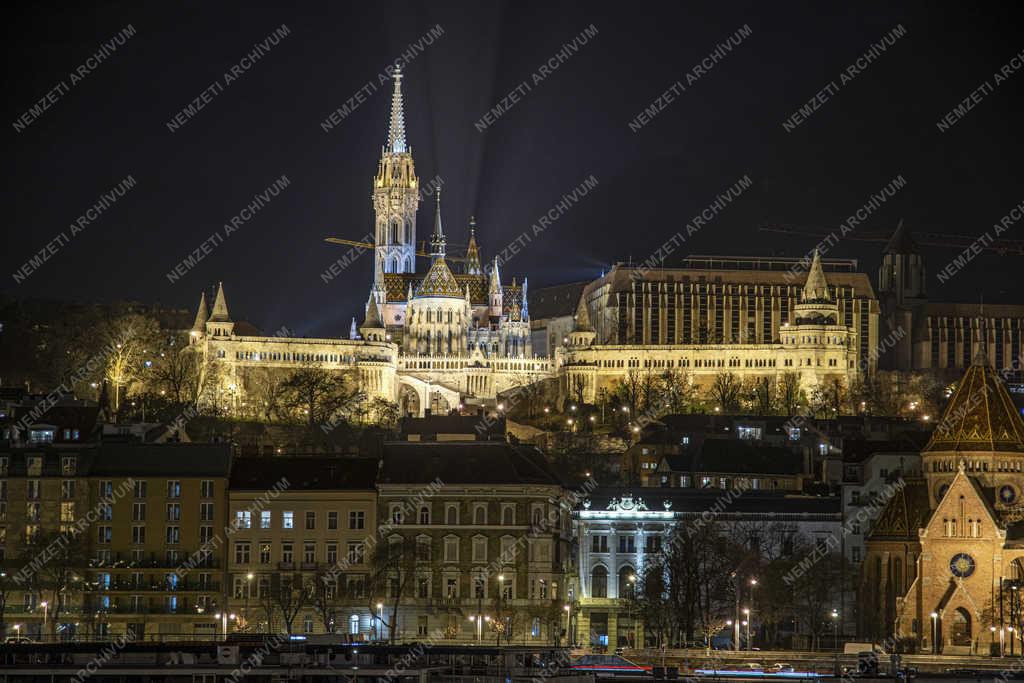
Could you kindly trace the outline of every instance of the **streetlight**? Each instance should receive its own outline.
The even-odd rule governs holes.
[[[753,576],[749,581],[750,587],[750,611],[752,615],[754,608],[754,589],[759,581]],[[751,646],[748,635],[748,651]],[[752,622],[752,617],[750,619]],[[755,632],[756,635],[756,629]]]
[[[251,585],[255,575],[250,571],[246,576],[246,588],[244,606],[244,620],[246,625],[248,625],[248,606],[251,589]]]
[[[566,604],[562,607],[566,613],[566,636],[567,644],[572,648],[573,640],[572,633],[570,632],[571,626],[571,604]]]
[[[838,621],[839,615],[838,610],[834,609],[831,612],[831,617],[833,621],[834,639],[834,649],[838,650]]]
[[[932,644],[933,654],[938,654],[937,643],[937,625],[938,613],[933,611],[930,615],[932,620]],[[1012,631],[1012,626],[1010,630]]]
[[[748,608],[744,608],[742,611],[746,618],[742,623],[746,628],[746,648],[749,652],[750,648],[750,624],[751,616],[750,618],[751,610]]]
[[[378,629],[378,640],[383,640],[383,632],[384,628],[383,619],[383,603],[379,602],[375,605],[378,611],[377,619]]]
[[[627,632],[627,646],[631,648],[635,647],[635,624],[632,615],[632,599],[635,598],[635,584],[637,578],[635,574],[630,574],[627,578],[627,585],[629,601],[627,607],[627,621],[628,625]]]
[[[46,626],[48,619],[48,602],[43,600],[40,604],[44,611],[44,617],[43,619],[42,630],[45,635]]]

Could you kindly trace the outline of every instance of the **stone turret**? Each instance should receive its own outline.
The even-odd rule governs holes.
[[[234,323],[231,319],[229,314],[223,287],[223,283],[218,283],[218,287],[212,311],[209,318],[206,322],[206,327],[207,335],[212,336],[232,336],[234,328]]]

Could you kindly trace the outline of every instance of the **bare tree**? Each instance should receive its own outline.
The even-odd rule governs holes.
[[[108,383],[114,388],[113,407],[115,414],[119,412],[122,392],[128,390],[132,383],[139,380],[148,360],[152,365],[152,358],[161,337],[156,320],[136,314],[128,314],[106,322],[99,330],[105,355],[104,376]]]
[[[338,577],[334,572],[322,569],[317,572],[312,585],[312,604],[322,623],[325,633],[334,633],[340,608]]]
[[[49,558],[32,575],[31,584],[33,588],[48,604],[46,612],[49,623],[44,625],[53,636],[62,615],[68,612],[82,586],[81,567],[88,565],[88,556],[86,538],[81,534],[65,534],[58,532],[41,532],[32,539],[29,549],[33,556]]]
[[[316,364],[309,364],[298,369],[284,383],[284,405],[294,417],[312,427],[317,425],[334,424],[341,419],[349,418],[355,410],[360,408],[365,399],[365,393],[357,387],[350,387],[345,374],[329,371]]]
[[[784,411],[786,416],[793,416],[795,415],[803,397],[800,385],[800,375],[795,372],[784,372],[779,376],[778,389],[778,396],[779,402]]]
[[[390,644],[395,642],[398,619],[398,611],[402,598],[415,586],[417,544],[415,540],[398,535],[390,536],[387,543],[377,544],[370,558],[370,574],[371,594],[383,595],[392,600],[389,619],[380,618],[384,627],[388,629],[388,639]]]
[[[727,371],[717,373],[709,390],[709,396],[712,402],[719,407],[722,412],[727,414],[736,412],[740,409],[741,382],[735,374]]]
[[[270,598],[275,609],[280,612],[288,636],[292,634],[294,621],[300,611],[312,603],[314,588],[311,582],[306,580],[302,574],[297,572],[293,574],[285,574],[275,573],[270,576]]]

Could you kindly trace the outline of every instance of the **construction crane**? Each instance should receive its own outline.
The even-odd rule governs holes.
[[[375,243],[334,237],[326,237],[325,242],[364,249],[374,249]],[[420,241],[420,250],[416,250],[416,256],[421,257],[431,257],[431,253],[424,251],[426,242]],[[463,262],[467,260],[465,256],[460,256],[446,255],[445,260]],[[454,247],[462,247],[465,245],[457,244],[453,244]]]
[[[990,238],[986,244],[979,241],[979,236],[915,231],[911,236],[918,245],[959,249],[965,249],[976,244],[980,250],[992,251],[1000,255],[1009,255],[1024,256],[1024,240]],[[836,231],[829,231],[818,228],[810,228],[781,224],[765,224],[758,227],[760,231],[794,235],[823,239],[831,235],[846,240],[877,242],[887,242],[892,238],[892,233],[871,232],[855,230],[844,236],[840,236]]]

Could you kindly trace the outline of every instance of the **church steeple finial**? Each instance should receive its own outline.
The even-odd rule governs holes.
[[[431,254],[433,258],[445,258],[445,253],[446,241],[444,236],[441,215],[441,189],[437,188],[436,201],[434,231],[431,240]]]
[[[405,131],[403,99],[401,89],[401,80],[403,76],[400,65],[396,65],[393,72],[394,86],[388,140],[388,152],[394,154],[401,154],[408,151]]]
[[[475,237],[476,223],[475,216],[471,216],[469,223],[469,239],[466,251],[465,273],[475,275],[482,275],[483,271],[480,260],[478,246]]]

